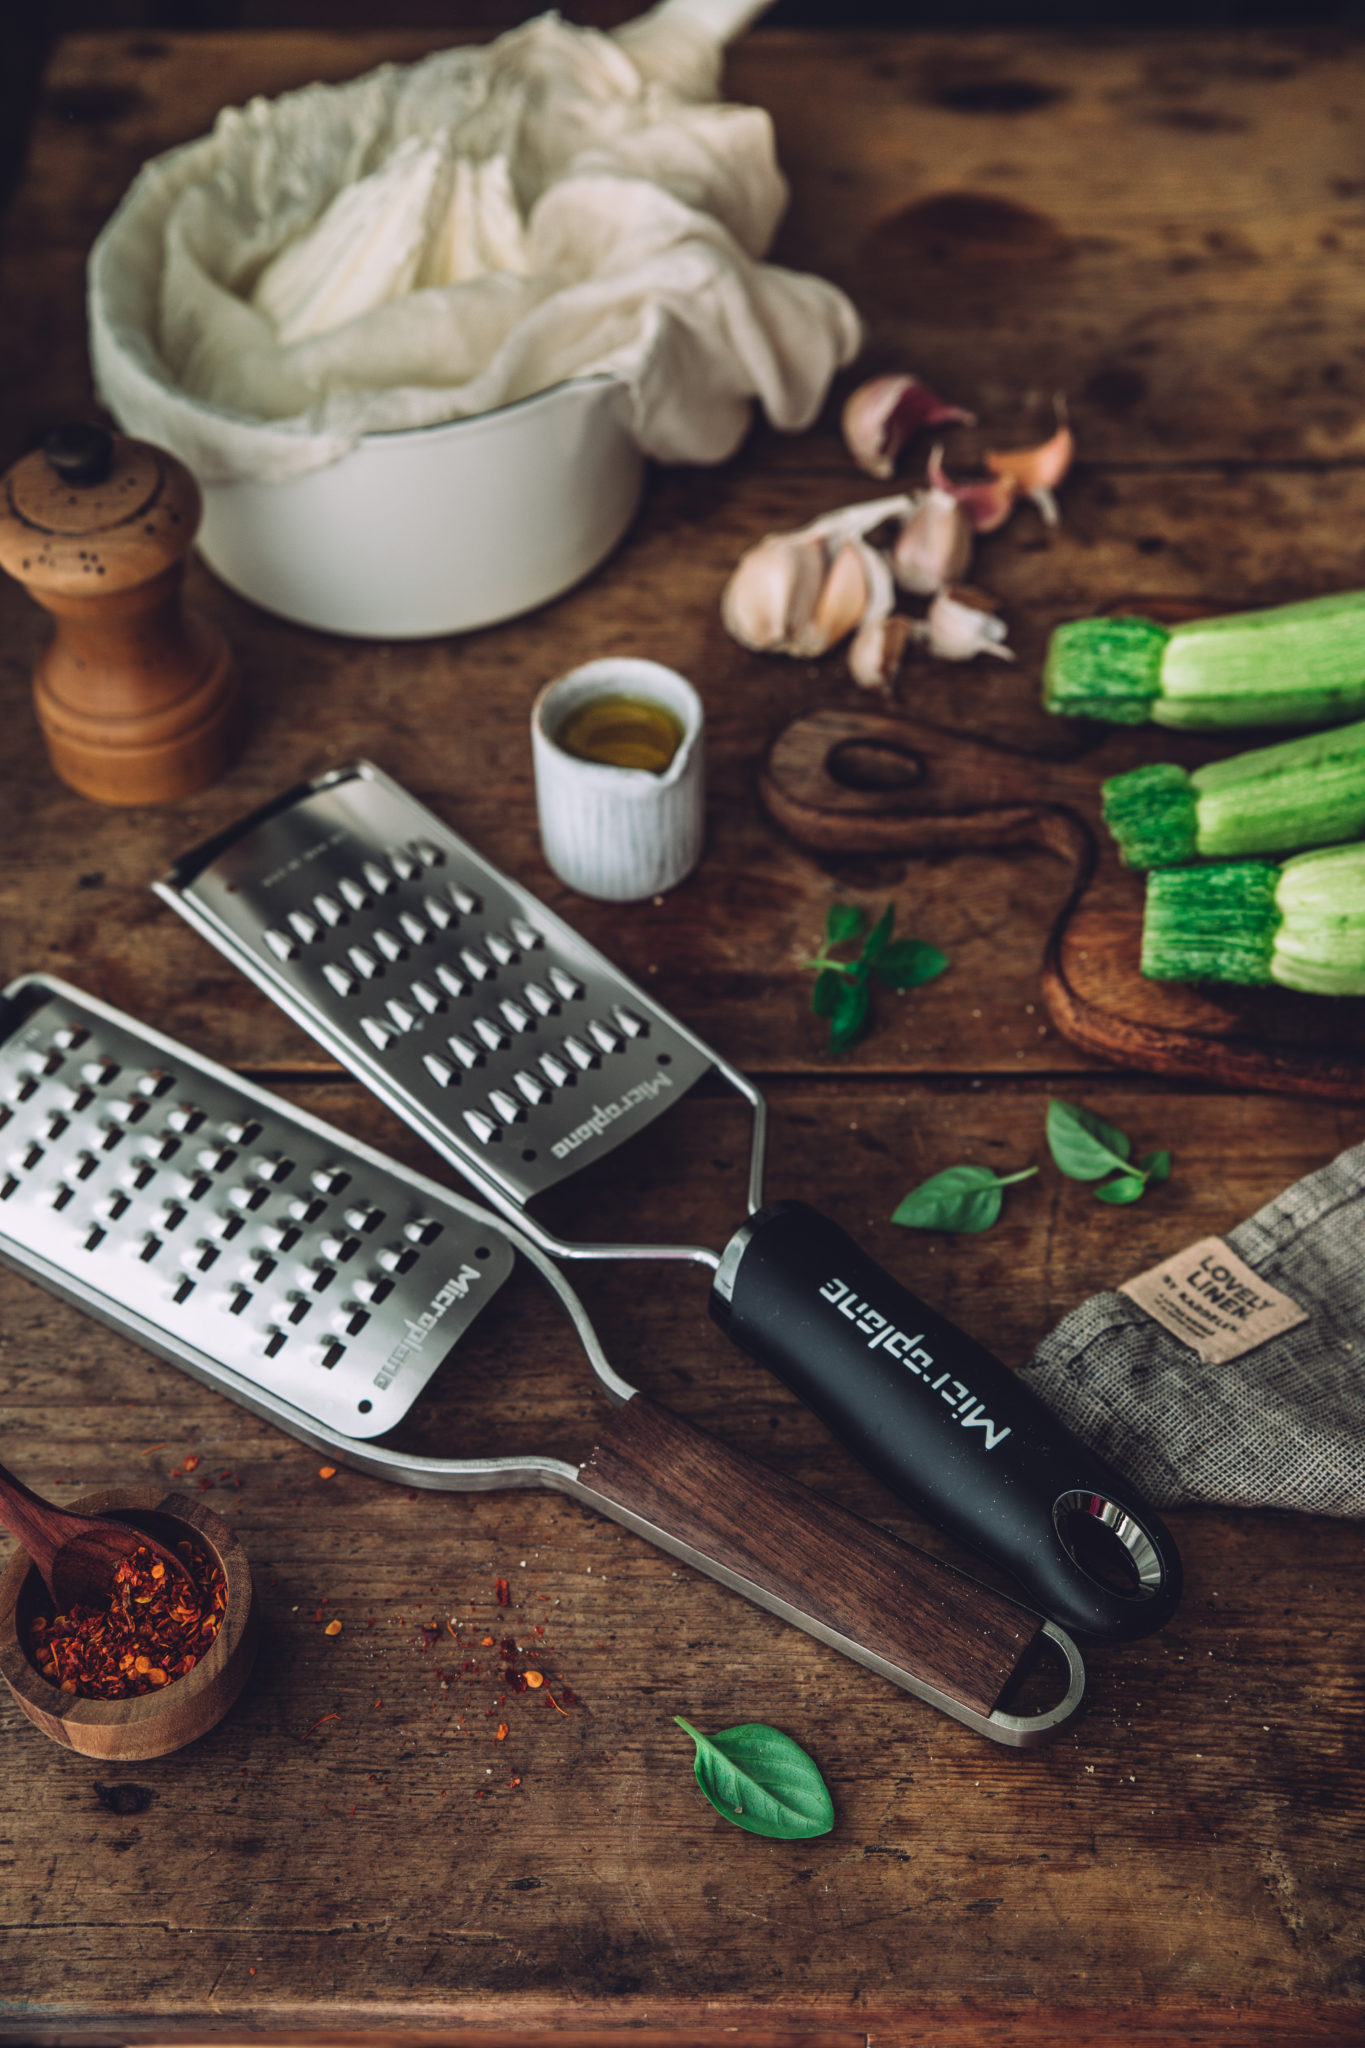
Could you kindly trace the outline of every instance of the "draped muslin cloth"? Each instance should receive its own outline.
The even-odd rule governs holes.
[[[1099,1293],[1076,1309],[1040,1344],[1022,1377],[1063,1421],[1161,1506],[1195,1502],[1289,1509],[1339,1516],[1365,1516],[1365,1144],[1297,1183],[1224,1236],[1227,1244],[1259,1276],[1307,1312],[1307,1319],[1226,1363],[1211,1365],[1122,1293]]]
[[[720,462],[740,444],[756,398],[776,426],[794,431],[812,423],[836,368],[856,354],[861,330],[851,303],[831,284],[763,261],[788,197],[765,112],[716,101],[726,0],[671,0],[612,36],[543,15],[484,47],[448,49],[410,67],[388,65],[340,87],[318,85],[221,113],[211,134],[146,164],[91,253],[91,350],[100,394],[125,430],[176,452],[205,481],[288,478],[337,460],[364,434],[428,425],[494,409],[578,375],[609,371],[627,386],[633,430],[645,452],[667,462]]]

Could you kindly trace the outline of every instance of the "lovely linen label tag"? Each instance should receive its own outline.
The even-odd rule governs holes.
[[[1209,1364],[1233,1361],[1275,1336],[1308,1320],[1308,1312],[1256,1274],[1220,1237],[1208,1237],[1121,1285],[1118,1291],[1132,1300]]]

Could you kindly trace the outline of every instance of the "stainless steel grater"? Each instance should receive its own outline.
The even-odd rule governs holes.
[[[430,1183],[173,1042],[61,983],[27,976],[0,998],[0,1254],[68,1298],[217,1385],[227,1375],[240,1399],[263,1393],[332,1429],[363,1440],[387,1432],[402,1418],[449,1348],[513,1270],[512,1247]]]
[[[696,1430],[639,1394],[612,1368],[578,1299],[556,1266],[522,1232],[76,989],[31,975],[0,995],[0,1258],[304,1441],[374,1475],[440,1491],[541,1484],[568,1493],[999,1743],[1031,1747],[1066,1726],[1081,1704],[1085,1675],[1074,1645],[1058,1627]],[[518,1251],[558,1297],[582,1343],[599,1386],[619,1409],[580,1466],[550,1457],[438,1458],[381,1443],[512,1270]],[[1009,1696],[1045,1641],[1061,1653],[1066,1675],[1061,1700],[1029,1714],[1010,1711]]]
[[[1107,1639],[1146,1634],[1167,1620],[1180,1597],[1180,1562],[1170,1535],[1131,1485],[1078,1442],[996,1359],[878,1268],[840,1229],[800,1202],[763,1203],[765,1102],[751,1082],[377,768],[363,761],[293,790],[185,857],[155,888],[554,1258],[690,1259],[712,1270],[711,1313],[737,1343],[773,1369],[872,1470],[911,1503],[1015,1576],[1042,1610],[1064,1626]],[[525,1204],[650,1123],[708,1071],[724,1077],[752,1107],[748,1220],[724,1247],[569,1244],[546,1231]]]
[[[296,790],[178,863],[156,889],[503,1210],[522,1221],[525,1203],[654,1120],[711,1068],[723,1072],[753,1102],[748,1084],[532,895],[498,871],[382,772],[364,761]]]

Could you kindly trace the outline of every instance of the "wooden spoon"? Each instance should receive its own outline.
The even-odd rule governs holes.
[[[0,1522],[27,1551],[60,1612],[67,1612],[72,1605],[107,1606],[113,1592],[115,1571],[120,1560],[143,1546],[164,1564],[194,1583],[182,1560],[153,1538],[129,1525],[74,1513],[43,1500],[0,1465]]]

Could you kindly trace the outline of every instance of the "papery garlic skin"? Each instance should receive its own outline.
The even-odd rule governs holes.
[[[1059,426],[1047,441],[1027,449],[990,452],[985,457],[986,464],[995,476],[1010,484],[1033,501],[1048,526],[1060,524],[1054,490],[1071,468],[1075,452],[1074,436],[1065,419],[1064,402],[1058,397]]]
[[[807,629],[816,607],[826,575],[826,553],[822,541],[797,534],[768,536],[742,556],[721,594],[721,618],[726,629],[743,647],[762,652],[791,652],[793,638]]]
[[[958,662],[970,660],[981,653],[1007,661],[1015,660],[1014,652],[1003,644],[1007,635],[1006,623],[993,613],[963,602],[944,589],[935,598],[916,636],[924,642],[930,654],[938,658]]]
[[[893,613],[865,621],[856,634],[849,652],[848,667],[853,680],[862,688],[888,690],[900,667],[907,646],[913,634],[912,622],[901,614]]]
[[[946,584],[962,579],[971,562],[974,529],[970,518],[953,493],[932,487],[911,517],[903,523],[892,550],[892,569],[898,587],[917,596],[932,596]]]
[[[974,415],[939,398],[929,387],[908,374],[875,377],[859,386],[845,402],[841,424],[845,444],[859,467],[877,478],[891,478],[902,449],[917,430],[953,422],[974,425]]]
[[[911,518],[921,501],[920,496],[897,495],[834,509],[792,533],[770,535],[742,556],[721,594],[721,617],[727,631],[742,645],[754,651],[783,653],[804,657],[822,654],[853,629],[869,610],[891,611],[896,596],[886,559],[864,541],[863,534],[888,521]]]
[[[1018,486],[1011,477],[999,476],[957,484],[949,478],[943,466],[943,448],[936,444],[931,452],[927,469],[929,488],[950,494],[962,508],[976,533],[989,533],[1004,525],[1012,512],[1018,493]]]

